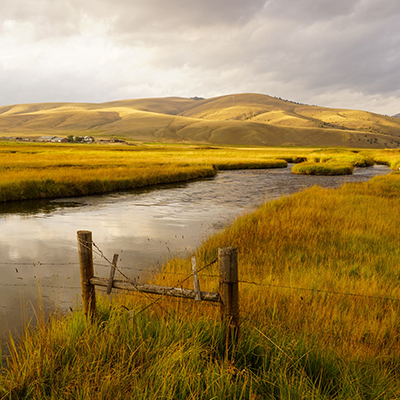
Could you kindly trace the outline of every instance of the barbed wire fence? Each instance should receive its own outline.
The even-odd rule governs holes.
[[[175,288],[182,288],[184,283],[194,278],[194,273],[173,272],[157,269],[149,269],[130,267],[125,266],[121,268],[106,257],[100,247],[94,242],[92,242],[92,251],[100,260],[93,263],[95,267],[110,269],[114,266],[117,273],[128,283],[132,286],[137,288],[139,285],[136,279],[129,276],[125,271],[135,271],[135,273],[142,272],[153,275],[160,274],[181,277],[173,288],[168,289],[162,294],[156,298],[148,293],[144,293],[139,291],[135,292],[147,300],[148,304],[137,310],[132,315],[133,318],[148,309],[156,306],[160,307],[167,315],[171,315],[162,304],[161,300],[167,296]],[[291,291],[306,292],[324,294],[332,296],[346,296],[352,298],[365,298],[399,304],[400,299],[396,298],[364,294],[295,286],[269,283],[263,283],[238,279],[237,283],[241,285],[246,285]],[[386,350],[391,351],[397,355],[400,350],[400,346],[387,345],[366,340],[361,340],[351,336],[342,336],[330,333],[303,332],[305,336],[315,339],[324,339],[329,340],[334,343],[341,343],[345,342],[373,348],[381,348],[384,346]],[[0,287],[16,287],[20,288],[37,287],[54,290],[59,289],[63,290],[70,289],[77,292],[83,287],[74,285],[60,285],[42,284],[37,277],[35,283],[27,283],[23,282],[13,283],[0,283]],[[76,267],[80,264],[77,262],[59,263],[36,261],[38,262],[0,262],[0,268],[15,268],[18,274],[18,267],[32,266],[33,267],[50,267],[65,266]],[[265,336],[260,327],[260,321],[254,319],[253,314],[247,310],[240,308],[241,319],[240,324],[247,324],[253,329],[258,332],[260,336]],[[210,267],[218,262],[218,257],[197,269],[197,274],[203,272],[200,277],[209,278],[218,278],[219,275],[205,273]],[[14,311],[35,311],[34,308],[21,306],[20,308],[6,305],[0,305],[0,309]]]

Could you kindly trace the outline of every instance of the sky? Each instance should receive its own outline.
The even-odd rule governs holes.
[[[0,106],[21,103],[54,102],[85,102],[98,103],[121,99],[176,96],[183,97],[211,97],[241,93],[261,93],[305,104],[365,110],[387,115],[400,114],[400,1],[393,0],[30,0],[0,0]]]

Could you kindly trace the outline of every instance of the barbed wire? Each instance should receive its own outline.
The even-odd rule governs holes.
[[[172,288],[168,291],[167,291],[161,296],[153,301],[153,303],[141,309],[139,312],[135,314],[135,317],[144,311],[148,308],[152,306],[157,303],[167,295],[173,288]],[[218,261],[218,258],[216,258],[208,264],[200,268],[197,272],[198,273],[214,264],[214,263]],[[184,282],[193,277],[193,273],[189,275],[185,278],[185,279],[179,282],[181,287]]]
[[[114,265],[104,254],[102,250],[93,242],[92,241],[92,245],[96,248],[98,252],[97,254],[109,263],[110,267],[114,267],[118,273],[126,279],[131,284],[135,287],[137,287],[137,284],[135,280],[133,280],[125,274],[119,269],[118,265]],[[142,296],[147,298],[149,300],[153,300],[149,294],[141,292],[139,292]],[[171,314],[163,308],[163,307],[159,305],[161,309],[169,315]],[[155,305],[156,302],[151,303]]]
[[[334,295],[369,298],[370,299],[399,302],[400,299],[380,296],[317,289],[267,283],[262,283],[251,281],[239,280],[239,283],[259,286],[264,287],[272,287],[282,289],[313,292]],[[374,348],[382,348],[395,351],[400,351],[400,347],[394,346],[387,346],[383,343],[375,343],[351,337],[338,336],[331,333],[320,334],[310,333],[304,333],[308,336],[318,338],[322,338],[338,342],[344,342],[355,343]],[[133,286],[137,287],[138,283],[123,272],[125,270],[145,273],[165,275],[186,276],[183,280],[178,281],[176,287],[182,286],[187,280],[193,278],[193,273],[189,274],[178,272],[172,272],[131,267],[124,267],[122,268],[115,265],[116,271]],[[137,291],[138,294],[145,297],[151,302],[145,306],[134,315],[134,317],[157,304],[167,315],[171,314],[158,303],[168,294],[168,291],[155,299],[150,294]],[[81,287],[68,286],[48,285],[21,283],[0,283],[0,286],[23,287],[35,287],[57,289],[66,289],[79,290]],[[105,256],[103,251],[92,241],[90,246],[86,243],[79,243],[90,250],[106,262],[105,264],[97,263],[93,265],[97,266],[110,268],[114,264]],[[39,261],[37,262],[30,262],[0,263],[1,266],[52,266],[79,265],[79,263],[43,263]],[[242,315],[249,315],[242,320],[254,324],[253,328],[260,330],[257,326],[260,322],[248,317],[251,314],[241,309]],[[198,274],[215,263],[219,260],[216,258],[198,270]],[[19,308],[4,306],[0,306],[3,309],[35,311],[32,309],[26,308]],[[201,277],[217,278],[218,275],[205,274]],[[106,292],[104,288],[101,292]]]
[[[129,267],[123,266],[125,267],[119,267],[119,270],[123,270],[147,273],[149,274],[156,275],[161,275],[159,276],[168,275],[183,276],[187,277],[188,275],[187,273],[179,272],[174,272],[166,271],[151,269],[146,269],[133,267]],[[198,271],[198,275],[202,277],[209,278],[216,278],[220,277],[217,275],[203,274],[199,275],[201,271]],[[111,266],[104,264],[93,263],[95,267],[101,266],[100,267],[108,268]]]
[[[62,286],[52,285],[44,285],[39,282],[35,284],[19,283],[0,283],[0,286],[19,287],[28,287],[45,288],[64,289],[81,289],[81,287],[70,286],[66,285]]]
[[[346,337],[336,335],[329,333],[318,334],[310,332],[304,332],[305,335],[310,336],[314,338],[323,338],[333,340],[339,342],[350,342],[360,344],[371,347],[383,348],[389,350],[393,350],[400,351],[400,346],[387,346],[382,343],[375,343],[364,340],[356,339],[350,336]],[[245,321],[249,322],[255,326],[252,327],[259,331],[259,327],[256,326],[260,324],[260,322],[248,317],[243,317],[243,315],[250,315],[250,313],[240,309],[240,314],[242,315],[241,322]]]
[[[75,265],[79,265],[79,263],[70,262],[68,263],[44,263],[39,261],[37,262],[12,262],[14,263],[8,262],[4,263],[0,262],[0,266],[47,266],[58,266]]]
[[[331,291],[320,289],[312,289],[308,288],[296,287],[284,285],[269,284],[265,283],[260,283],[249,281],[245,281],[239,280],[239,283],[250,284],[258,286],[272,287],[293,290],[300,290],[305,291],[322,293],[335,295],[339,295],[357,297],[361,297],[381,300],[399,302],[400,299],[391,298],[371,295],[367,295],[354,293],[339,292],[335,291]]]

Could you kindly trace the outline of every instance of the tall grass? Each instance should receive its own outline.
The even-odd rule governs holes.
[[[218,247],[237,246],[240,254],[239,266],[241,276],[243,296],[242,305],[251,318],[261,321],[271,318],[283,329],[291,332],[304,331],[312,334],[329,333],[328,338],[322,335],[322,340],[329,340],[329,335],[381,344],[380,354],[389,354],[388,346],[399,347],[399,323],[396,312],[400,299],[400,276],[397,270],[400,264],[399,231],[400,217],[397,211],[400,204],[400,175],[384,176],[363,184],[348,184],[337,190],[327,190],[316,187],[301,193],[266,204],[254,213],[242,217],[224,231],[208,239],[198,251],[198,257],[205,263],[216,255]],[[342,354],[352,354],[352,346],[345,341],[341,343]],[[374,347],[363,349],[364,355],[378,350]],[[209,288],[206,279],[204,283],[208,289],[216,289],[213,282]],[[168,265],[166,270],[175,269],[174,265]],[[186,268],[180,260],[179,269]],[[360,298],[347,294],[361,294]],[[385,299],[399,299],[395,301]]]
[[[0,202],[39,198],[75,196],[102,193],[164,183],[183,181],[214,175],[217,170],[225,169],[262,168],[279,168],[286,167],[288,162],[299,162],[304,161],[315,162],[344,163],[356,166],[367,166],[377,162],[388,164],[393,169],[397,169],[400,164],[400,153],[396,150],[366,150],[295,148],[231,147],[190,146],[166,145],[116,146],[22,143],[2,143],[0,147]]]
[[[76,196],[109,192],[165,183],[184,181],[205,177],[214,176],[218,169],[252,168],[280,168],[288,166],[286,161],[273,159],[264,152],[257,150],[242,150],[221,148],[213,149],[198,147],[166,146],[123,146],[115,147],[71,145],[60,146],[24,144],[26,145],[0,145],[0,202],[40,198]]]
[[[313,175],[322,175],[326,176],[331,175],[347,175],[352,174],[354,169],[353,165],[349,164],[338,163],[330,162],[304,162],[297,164],[292,167],[292,172],[296,174]]]
[[[400,212],[400,175],[393,174],[363,183],[345,185],[338,190],[315,188],[263,205],[255,212],[241,216],[232,225],[204,241],[196,253],[199,268],[215,259],[218,247],[237,246],[239,252],[241,339],[226,359],[218,307],[182,300],[162,299],[148,308],[154,300],[140,295],[117,295],[111,300],[100,297],[98,317],[92,325],[78,311],[64,317],[54,317],[35,331],[29,332],[18,345],[12,343],[7,367],[0,377],[0,392],[5,399],[101,399],[150,398],[193,399],[203,398],[264,399],[400,399],[400,320],[398,314],[400,299]],[[191,287],[190,281],[182,279],[191,273],[190,259],[174,259],[167,264],[153,282],[165,285]],[[200,273],[201,290],[218,291],[217,267],[212,265]]]

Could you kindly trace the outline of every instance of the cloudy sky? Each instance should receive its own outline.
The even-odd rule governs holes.
[[[365,110],[392,115],[400,112],[400,1],[396,0],[0,0],[0,105],[20,103],[67,101],[82,102],[100,102],[131,98],[175,96],[190,97],[197,96],[206,97],[249,92],[266,94],[303,103]]]

